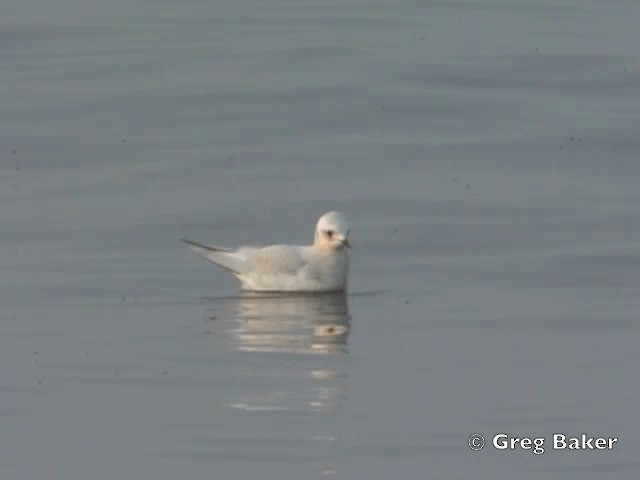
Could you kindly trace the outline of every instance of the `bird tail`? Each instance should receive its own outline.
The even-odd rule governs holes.
[[[209,261],[235,274],[241,274],[246,261],[244,257],[237,253],[231,250],[215,246],[202,244],[197,242],[185,239],[181,239],[181,241],[188,245],[192,250]]]

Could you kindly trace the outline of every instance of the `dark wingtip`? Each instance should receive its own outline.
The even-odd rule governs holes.
[[[180,241],[188,245],[189,245],[202,248],[207,248],[203,245],[198,243],[187,239],[181,238]]]
[[[207,251],[216,252],[228,252],[230,251],[224,248],[200,243],[186,239],[182,238],[184,239],[180,239],[181,241],[182,242],[192,247],[203,250]]]

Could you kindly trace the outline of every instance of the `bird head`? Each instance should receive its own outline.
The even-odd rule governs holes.
[[[316,227],[314,245],[326,248],[337,250],[344,248],[352,248],[347,238],[351,230],[344,214],[335,211],[324,214],[318,221]]]

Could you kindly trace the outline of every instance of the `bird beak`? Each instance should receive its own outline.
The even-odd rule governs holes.
[[[345,240],[342,240],[342,244],[347,248],[351,248],[352,247],[348,240],[347,239],[343,239]]]

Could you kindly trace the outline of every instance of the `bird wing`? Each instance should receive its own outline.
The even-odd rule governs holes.
[[[244,253],[251,271],[260,274],[282,274],[297,275],[308,263],[300,247],[289,245],[274,245],[257,249],[238,250],[240,254]]]
[[[209,261],[237,275],[247,272],[247,257],[242,253],[223,248],[210,245],[207,245],[185,239],[181,239],[181,241],[188,245],[192,250]]]

